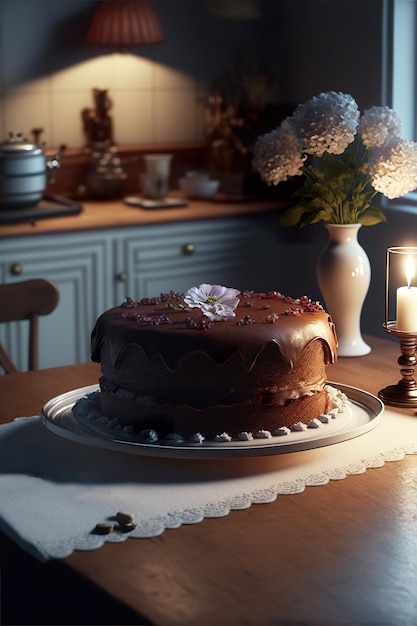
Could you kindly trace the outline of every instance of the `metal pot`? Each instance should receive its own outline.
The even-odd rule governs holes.
[[[42,197],[47,185],[47,171],[60,167],[59,154],[47,161],[41,148],[31,144],[20,134],[10,133],[8,139],[0,143],[0,209],[13,207],[20,208],[37,203]]]

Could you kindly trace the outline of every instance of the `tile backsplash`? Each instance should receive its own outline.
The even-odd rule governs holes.
[[[110,112],[113,118],[115,142],[119,144],[190,143],[201,140],[203,131],[203,99],[199,100],[196,81],[177,71],[127,53],[104,55],[54,73],[47,77],[28,82],[18,87],[6,90],[3,97],[2,117],[3,135],[11,130],[29,134],[32,128],[39,127],[46,129],[42,137],[50,147],[65,144],[71,149],[85,144],[81,118],[82,109],[93,106],[92,87],[108,88],[113,105]]]
[[[10,131],[23,133],[30,138],[32,128],[44,128],[41,138],[50,148],[65,144],[69,148],[78,148],[85,144],[81,115],[82,109],[93,106],[92,88],[108,89],[113,105],[110,112],[113,119],[115,142],[119,144],[139,144],[192,143],[202,141],[204,133],[204,108],[206,100],[204,80],[168,64],[133,53],[84,49],[79,41],[73,49],[69,50],[68,40],[63,39],[62,47],[55,37],[70,16],[73,24],[79,17],[80,29],[84,25],[87,6],[91,10],[95,2],[72,0],[0,0],[1,35],[0,42],[0,98],[0,138],[4,138]]]

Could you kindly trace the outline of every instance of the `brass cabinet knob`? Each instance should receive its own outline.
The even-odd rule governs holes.
[[[19,263],[15,263],[10,266],[10,274],[14,276],[17,276],[22,274],[23,272],[23,266]]]
[[[195,248],[194,244],[190,243],[186,243],[185,245],[184,243],[182,250],[184,255],[190,255],[194,253],[195,252]]]
[[[119,282],[126,282],[127,280],[127,273],[125,272],[121,272],[117,274],[116,275],[116,281]]]

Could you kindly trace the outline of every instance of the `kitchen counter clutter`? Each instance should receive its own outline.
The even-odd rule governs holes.
[[[60,292],[60,303],[52,315],[40,319],[40,367],[44,368],[89,361],[90,332],[98,316],[104,311],[123,302],[126,296],[138,299],[173,290],[182,292],[203,282],[233,286],[241,290],[249,288],[264,291],[276,288],[276,253],[278,242],[280,203],[266,201],[229,203],[209,201],[187,201],[187,206],[161,209],[144,209],[118,201],[100,202],[84,202],[81,214],[39,220],[33,223],[4,224],[0,226],[0,281],[4,283],[42,277],[55,282]],[[11,324],[0,327],[0,340],[21,371],[27,368],[25,350],[27,330],[24,325]],[[169,197],[178,198],[183,196],[173,193]]]
[[[287,205],[281,201],[275,202],[268,200],[231,202],[210,200],[186,200],[186,206],[181,207],[148,209],[129,205],[122,200],[113,200],[109,201],[76,201],[82,205],[82,211],[77,215],[54,218],[34,220],[21,223],[0,224],[0,238],[29,236],[56,233],[63,233],[101,229],[105,229],[170,223],[184,221],[232,217],[271,212]],[[183,195],[175,192],[169,194],[168,198],[183,199]]]

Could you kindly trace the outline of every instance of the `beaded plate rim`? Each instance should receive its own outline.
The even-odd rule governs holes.
[[[325,384],[335,387],[347,395],[348,401],[349,419],[341,419],[339,429],[337,426],[326,433],[326,425],[312,432],[310,429],[268,439],[254,439],[250,441],[237,441],[225,442],[205,441],[201,443],[185,442],[175,444],[156,442],[149,443],[138,441],[137,437],[120,432],[103,425],[89,424],[87,420],[80,420],[73,415],[72,408],[77,401],[88,394],[99,391],[98,384],[75,389],[50,399],[43,407],[40,414],[41,421],[48,430],[60,436],[82,444],[126,453],[160,457],[203,459],[230,459],[242,457],[268,456],[305,450],[331,445],[360,436],[376,427],[381,420],[384,409],[384,403],[373,394],[352,386],[330,381]]]

